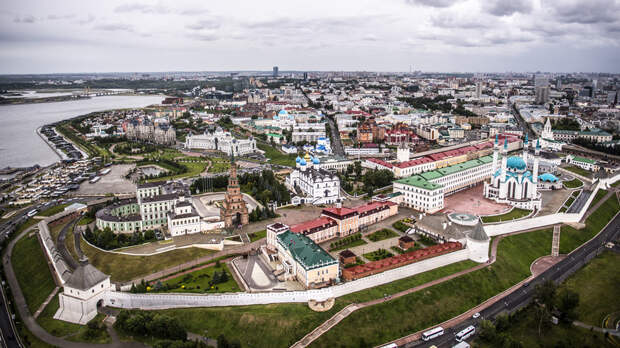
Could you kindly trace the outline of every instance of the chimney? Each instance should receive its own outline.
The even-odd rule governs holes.
[[[338,200],[336,204],[336,208],[342,208],[342,204],[340,200]]]

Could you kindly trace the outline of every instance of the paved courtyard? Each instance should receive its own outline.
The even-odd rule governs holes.
[[[494,201],[484,198],[483,193],[483,184],[481,183],[473,187],[456,193],[446,197],[444,201],[445,207],[441,212],[448,214],[454,212],[462,212],[480,216],[483,215],[489,215],[500,214],[508,211],[512,208],[509,205],[496,203]]]
[[[132,164],[124,164],[122,165],[114,165],[110,167],[111,172],[106,175],[102,176],[98,182],[94,184],[89,183],[89,181],[84,181],[77,192],[78,195],[104,195],[109,193],[120,194],[135,194],[136,188],[136,184],[129,180],[123,177],[136,165]]]
[[[560,189],[562,190],[544,191],[540,191],[542,195],[542,207],[539,213],[537,214],[538,216],[554,214],[560,209],[568,197],[572,194],[573,190]]]

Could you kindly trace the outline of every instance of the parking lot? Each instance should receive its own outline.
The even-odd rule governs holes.
[[[135,194],[136,188],[136,184],[129,180],[124,178],[127,173],[136,166],[133,164],[125,164],[123,165],[114,165],[110,167],[111,171],[107,175],[101,176],[101,179],[92,185],[89,181],[84,181],[77,192],[78,195],[104,195],[109,193],[118,194]]]

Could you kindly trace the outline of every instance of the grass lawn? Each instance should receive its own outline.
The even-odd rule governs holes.
[[[238,340],[245,347],[288,347],[347,305],[353,302],[361,302],[383,297],[386,293],[391,294],[428,282],[471,267],[476,264],[471,261],[463,261],[384,285],[351,294],[337,299],[333,309],[325,312],[315,312],[309,309],[307,304],[280,304],[245,306],[177,309],[165,310],[159,312],[179,318],[189,332],[202,333],[207,329],[209,336],[217,337],[221,333],[230,340]],[[252,335],[246,333],[251,331]],[[282,334],[286,330],[286,335]]]
[[[184,173],[175,175],[171,175],[147,180],[147,182],[158,181],[164,181],[197,176],[205,170],[207,164],[205,161],[187,162],[183,161],[178,163],[185,166],[188,168],[188,171]],[[187,160],[197,160],[191,157]]]
[[[589,171],[576,166],[570,165],[572,166],[570,166],[563,168],[578,175],[589,178],[592,176],[592,172]]]
[[[249,233],[248,236],[249,237],[251,242],[253,242],[261,239],[266,237],[266,230],[260,230],[260,231]]]
[[[11,257],[14,270],[16,276],[31,313],[35,312],[50,294],[56,286],[44,255],[44,252],[39,243],[37,236],[33,234],[32,236],[27,235],[17,242],[13,250]]]
[[[111,275],[111,281],[122,282],[127,281],[159,271],[214,253],[214,251],[197,248],[191,248],[172,250],[164,253],[151,256],[135,256],[118,254],[101,251],[90,246],[81,238],[80,243],[82,251],[88,256],[90,263],[104,273]]]
[[[587,208],[589,209],[594,206],[606,195],[607,195],[608,191],[606,190],[599,189],[596,194],[589,207]]]
[[[497,333],[509,336],[513,339],[521,343],[521,347],[535,348],[544,347],[613,347],[611,344],[606,342],[603,334],[564,324],[556,325],[551,325],[550,329],[545,329],[539,334],[535,311],[534,307],[528,306],[514,315],[507,330]],[[488,348],[495,348],[496,346],[478,338],[474,340],[475,347]]]
[[[346,249],[367,244],[367,242],[366,241],[362,239],[358,239],[358,240],[353,241],[350,243],[335,247],[328,249],[331,251],[337,251]]]
[[[221,264],[220,267],[213,266],[205,268],[183,275],[177,277],[164,282],[171,289],[161,292],[188,293],[214,293],[237,292],[242,291],[239,287],[226,264]],[[214,274],[217,270],[217,272],[225,271],[228,279],[226,282],[219,283],[210,288],[209,283],[213,278]]]
[[[619,181],[615,182],[615,183],[611,185],[611,187],[615,187],[614,188],[619,186],[620,185],[620,181]]]
[[[620,206],[616,196],[612,195],[593,213],[586,219],[586,227],[580,230],[564,224],[561,229],[560,242],[560,254],[567,254],[596,235],[613,217],[620,209]]]
[[[396,232],[390,229],[385,228],[380,230],[379,230],[370,234],[366,236],[366,238],[374,242],[375,242],[399,236]]]
[[[384,249],[378,249],[378,250],[368,253],[363,254],[363,255],[367,260],[371,261],[375,261],[384,259],[393,256],[393,254],[388,251]]]
[[[576,178],[572,180],[567,182],[565,182],[563,183],[564,187],[568,188],[569,189],[577,188],[583,186],[583,182],[580,180]]]
[[[226,159],[214,157],[208,159],[211,161],[211,165],[209,168],[208,172],[211,173],[219,173],[226,172],[229,170],[230,166],[230,160]]]
[[[524,209],[517,208],[513,208],[510,212],[500,215],[490,216],[482,216],[482,223],[491,223],[504,221],[508,221],[525,217],[532,213],[532,211]]]
[[[64,211],[65,207],[69,206],[71,204],[69,203],[63,203],[65,204],[60,204],[49,208],[38,213],[37,215],[40,216],[44,216],[48,217],[56,214],[60,212]]]
[[[603,319],[609,314],[620,311],[620,281],[620,272],[617,271],[620,264],[620,254],[615,253],[610,251],[606,251],[594,259],[583,268],[567,279],[563,286],[579,293],[580,297],[580,301],[577,310],[579,320],[591,325],[602,326]]]
[[[535,259],[549,253],[552,237],[551,228],[503,238],[499,245],[497,262],[489,267],[466,274],[446,282],[433,286],[422,291],[410,294],[397,299],[356,311],[314,342],[313,347],[330,347],[335,345],[355,348],[361,344],[360,337],[364,338],[366,344],[377,345],[434,325],[461,313],[515,284],[530,275],[529,266]],[[401,320],[406,312],[407,320]],[[379,320],[383,325],[376,325]]]
[[[95,221],[95,219],[86,215],[82,217],[78,223],[78,225],[87,225]]]
[[[272,146],[260,143],[257,143],[257,147],[261,150],[265,151],[265,157],[270,158],[269,163],[274,164],[280,165],[284,166],[295,167],[295,160],[297,156],[294,154],[284,154]]]

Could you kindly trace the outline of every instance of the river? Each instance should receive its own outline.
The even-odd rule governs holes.
[[[47,124],[98,111],[126,108],[136,108],[161,103],[164,96],[103,96],[86,99],[58,102],[11,105],[0,105],[0,168],[10,167],[24,167],[38,164],[42,166],[47,166],[59,160],[59,158],[55,153],[39,136],[36,132],[37,128]]]

